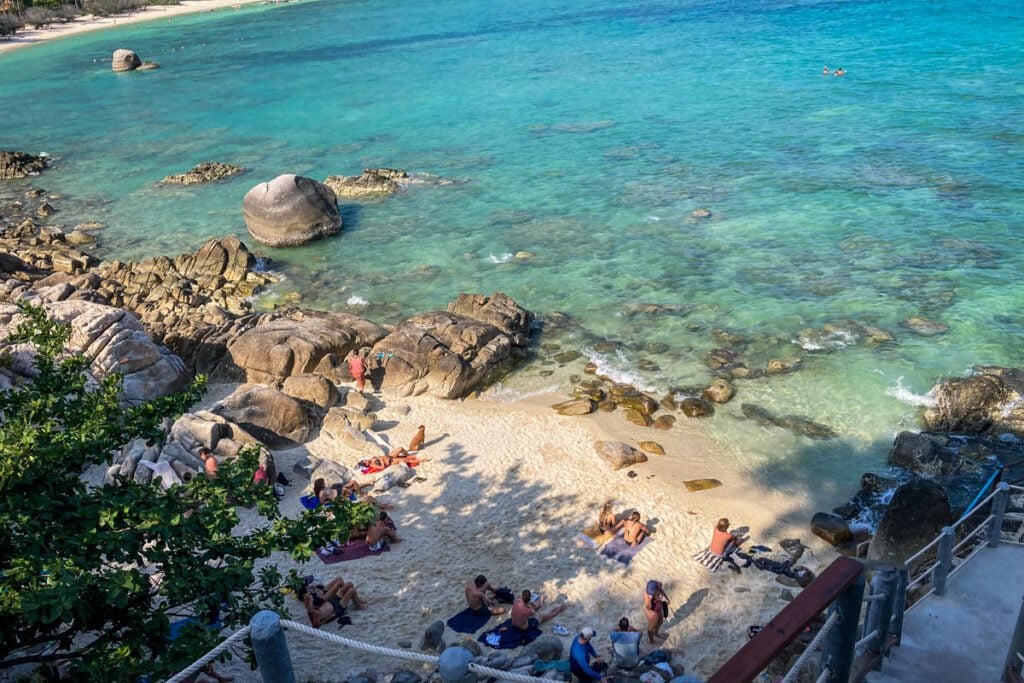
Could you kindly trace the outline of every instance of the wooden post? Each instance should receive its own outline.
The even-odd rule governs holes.
[[[901,646],[904,619],[907,599],[907,588],[909,581],[909,574],[908,569],[904,568],[896,571],[897,578],[893,606],[893,618],[891,630],[895,637],[895,647]]]
[[[254,653],[263,683],[295,683],[295,677],[285,637],[278,614],[269,610],[261,610],[250,619],[250,636]]]
[[[862,572],[839,596],[834,603],[832,608],[839,616],[838,622],[827,635],[823,648],[821,661],[822,667],[831,670],[830,680],[841,681],[849,680],[853,660],[865,584],[864,576]]]
[[[1002,524],[1009,497],[1009,484],[1005,482],[1001,482],[997,487],[997,494],[993,500],[992,513],[993,518],[988,529],[988,547],[997,547],[1000,541]]]
[[[944,595],[946,587],[946,580],[952,567],[952,556],[954,544],[954,530],[950,527],[944,527],[939,537],[937,562],[933,574],[933,586],[935,594],[940,596]]]
[[[1023,601],[1018,613],[1018,617],[1014,631],[1010,640],[1010,644],[1001,678],[1003,682],[1012,680],[1010,674],[1019,674],[1021,670],[1020,662],[1017,656],[1017,652],[1024,652],[1024,603]]]

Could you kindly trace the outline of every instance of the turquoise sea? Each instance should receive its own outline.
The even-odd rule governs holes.
[[[58,162],[38,183],[62,192],[64,214],[103,222],[102,253],[125,259],[191,250],[209,235],[246,234],[240,211],[242,195],[254,184],[288,171],[318,178],[389,165],[460,182],[414,189],[382,201],[344,204],[344,232],[300,249],[264,250],[288,280],[262,300],[263,306],[297,291],[306,305],[359,312],[384,322],[447,303],[461,291],[505,291],[531,309],[558,321],[545,338],[600,361],[602,367],[658,391],[707,383],[711,373],[702,361],[717,327],[749,338],[743,357],[754,368],[772,358],[803,359],[798,373],[740,382],[738,397],[707,423],[726,456],[762,473],[773,485],[831,486],[848,495],[859,472],[880,464],[895,431],[916,425],[917,400],[942,375],[963,373],[974,364],[1024,364],[1021,274],[1024,270],[1024,10],[1019,2],[735,0],[491,0],[321,0],[195,15],[94,33],[0,56],[0,148],[49,152]],[[740,419],[743,401],[830,424],[842,437],[816,443]],[[208,159],[242,164],[250,172],[226,183],[190,189],[156,187],[158,179]],[[801,331],[850,320],[890,330],[896,341],[874,347],[839,333],[800,342]],[[121,46],[164,65],[149,73],[111,74],[107,60]],[[922,338],[902,325],[912,315],[946,323],[948,334]],[[540,360],[509,381],[522,390],[539,388],[561,376],[542,377]],[[843,78],[820,75],[824,65],[846,69]],[[622,346],[599,354],[593,345],[611,339]],[[689,217],[699,207],[712,211],[709,221]]]

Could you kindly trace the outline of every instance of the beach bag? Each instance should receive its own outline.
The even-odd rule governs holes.
[[[643,665],[651,665],[651,666],[663,663],[669,663],[670,659],[669,653],[660,649],[656,649],[648,654],[643,660]]]
[[[496,590],[494,594],[497,601],[506,604],[511,604],[515,602],[515,597],[510,588],[503,587]]]

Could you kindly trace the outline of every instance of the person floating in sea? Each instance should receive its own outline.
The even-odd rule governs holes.
[[[505,608],[496,606],[494,598],[487,596],[489,592],[492,596],[496,591],[488,581],[485,576],[481,574],[465,586],[465,595],[467,604],[470,610],[481,614],[500,615],[505,613]]]
[[[829,67],[828,69],[827,65],[823,67],[822,74],[824,76],[826,76],[830,74]]]
[[[537,614],[537,610],[543,608],[543,601],[532,602],[532,591],[524,590],[519,598],[513,604],[510,617],[513,626],[521,630],[526,631],[537,627],[541,624],[551,620],[567,609],[568,605],[564,604],[558,605],[542,615]]]
[[[640,513],[635,511],[628,518],[615,524],[612,530],[614,532],[621,528],[623,529],[623,540],[632,546],[638,546],[650,533],[649,528],[640,522]]]
[[[659,632],[668,612],[669,599],[664,590],[661,582],[654,580],[649,580],[646,585],[644,595],[644,603],[645,615],[648,621],[647,634],[649,643],[655,643],[656,639],[664,640],[668,638]]]
[[[844,76],[846,72],[845,71],[842,67],[836,69],[833,73],[834,76],[839,77]]]

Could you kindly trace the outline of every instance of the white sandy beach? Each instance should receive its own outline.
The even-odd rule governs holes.
[[[23,30],[8,38],[0,40],[0,53],[11,51],[53,40],[98,30],[163,19],[167,19],[186,14],[206,11],[225,10],[237,5],[265,2],[267,0],[185,0],[178,5],[169,5],[151,6],[128,15],[121,15],[109,17],[98,17],[87,15],[66,24],[55,24],[51,27],[42,29]]]
[[[712,447],[700,429],[681,423],[668,432],[634,427],[618,413],[562,418],[547,407],[562,397],[548,394],[510,404],[486,400],[445,401],[428,398],[390,400],[377,413],[382,434],[394,445],[406,445],[420,423],[427,425],[427,462],[417,470],[427,481],[384,494],[403,540],[387,554],[328,566],[316,559],[302,566],[283,555],[275,560],[283,571],[295,567],[325,583],[337,575],[353,582],[370,604],[366,612],[350,612],[353,623],[339,632],[333,623],[323,627],[330,632],[394,648],[403,639],[418,645],[423,629],[436,619],[445,620],[464,608],[463,585],[482,572],[496,585],[539,592],[549,603],[567,602],[571,608],[554,621],[574,631],[590,624],[601,633],[596,642],[605,649],[608,631],[622,615],[642,626],[642,587],[651,578],[663,581],[672,600],[665,647],[684,651],[687,670],[707,677],[745,641],[748,625],[763,623],[783,606],[775,575],[747,568],[740,577],[724,569],[713,576],[690,558],[707,544],[714,521],[725,514],[737,529],[748,528],[752,541],[774,547],[783,537],[798,537],[812,547],[801,562],[818,572],[834,554],[809,532],[807,523],[816,506],[831,502],[795,498],[762,489]],[[575,543],[578,532],[594,521],[602,501],[614,498],[618,512],[635,507],[656,529],[653,540],[627,567]],[[385,671],[414,665],[352,651],[293,632],[288,636],[298,680],[339,681],[362,669]],[[600,439],[659,441],[667,452],[633,468],[639,476],[629,479],[626,470],[614,472],[594,454],[593,442]],[[306,448],[277,452],[278,467],[292,479],[281,512],[296,515],[305,482],[291,470]],[[725,482],[721,488],[689,494],[681,480],[713,476]],[[252,675],[242,663],[220,667],[244,681]],[[289,599],[292,618],[307,624],[303,606]],[[328,457],[323,439],[308,443],[310,453]],[[358,455],[334,454],[336,459],[352,466]],[[445,640],[450,644],[464,637],[447,630]]]

